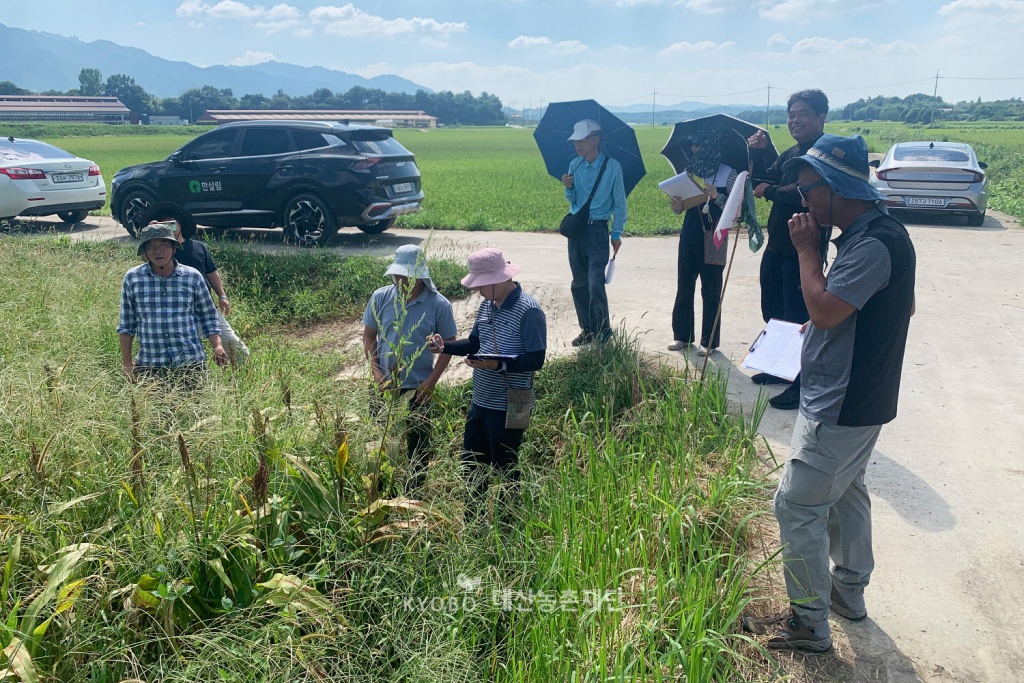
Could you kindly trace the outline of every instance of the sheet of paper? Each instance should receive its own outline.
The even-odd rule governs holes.
[[[606,271],[605,284],[611,284],[616,269],[614,256],[609,262]]]
[[[733,185],[716,228],[713,238],[716,247],[720,247],[728,232],[732,227],[734,222],[738,218],[743,198],[745,184],[748,173],[744,170],[739,173]]]
[[[671,198],[677,196],[685,200],[699,196],[703,197],[703,193],[701,189],[688,174],[684,172],[659,183],[658,187]]]
[[[751,345],[748,353],[742,363],[742,367],[771,375],[792,381],[800,372],[801,353],[804,335],[800,333],[801,325],[772,318]]]

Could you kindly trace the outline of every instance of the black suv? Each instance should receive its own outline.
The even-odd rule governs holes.
[[[423,197],[420,174],[412,154],[392,137],[391,130],[379,127],[315,121],[251,121],[226,124],[191,141],[170,155],[167,160],[128,167],[117,172],[112,181],[111,213],[131,235],[137,235],[143,213],[156,201],[175,202],[191,212],[199,224],[214,227],[283,227],[288,240],[307,246],[325,246],[341,226],[353,226],[371,235],[389,229],[397,216],[419,211]]]

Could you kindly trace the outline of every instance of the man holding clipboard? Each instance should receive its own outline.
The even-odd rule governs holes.
[[[467,504],[467,515],[471,514],[471,506],[479,502],[487,488],[487,472],[481,469],[485,466],[496,468],[506,481],[515,482],[519,479],[518,454],[532,406],[533,374],[543,366],[546,353],[546,320],[540,305],[511,278],[519,271],[519,266],[507,262],[498,248],[484,248],[469,256],[469,273],[462,281],[463,285],[477,291],[482,297],[476,320],[468,338],[455,341],[445,341],[437,334],[427,341],[431,352],[466,357],[465,363],[473,369],[473,392],[463,438],[463,465],[474,498]]]

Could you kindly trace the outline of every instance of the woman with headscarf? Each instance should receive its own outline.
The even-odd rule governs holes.
[[[683,143],[688,159],[687,172],[696,180],[703,181],[705,197],[703,202],[686,210],[680,234],[677,266],[677,290],[672,316],[673,340],[667,349],[675,351],[694,344],[697,339],[695,332],[694,298],[697,278],[701,278],[702,314],[702,326],[699,341],[695,348],[698,355],[707,355],[720,344],[720,319],[716,325],[723,283],[723,274],[727,253],[727,240],[715,247],[713,240],[713,232],[738,174],[737,170],[721,162],[723,141],[719,131],[707,130],[699,132]],[[683,212],[683,199],[673,196],[671,206],[676,215]]]

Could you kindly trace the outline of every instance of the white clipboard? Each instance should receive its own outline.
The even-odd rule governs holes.
[[[793,381],[800,372],[801,356],[804,334],[799,331],[802,325],[772,318],[752,344],[743,362],[742,367]]]
[[[680,197],[683,201],[683,209],[686,210],[704,202],[707,198],[700,186],[697,185],[686,171],[663,181],[658,184],[659,189],[670,197]]]

